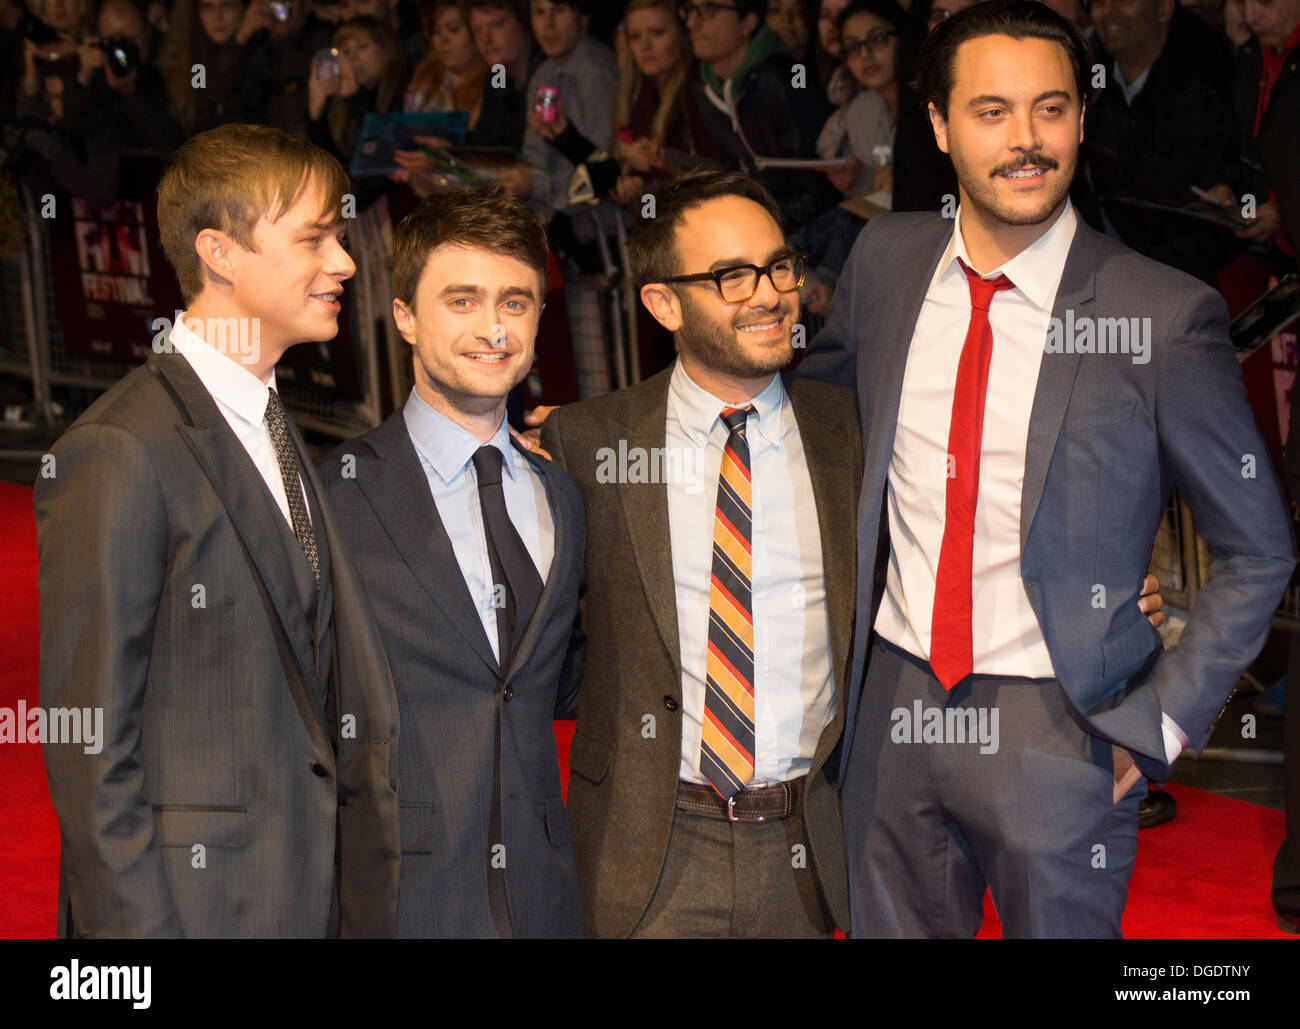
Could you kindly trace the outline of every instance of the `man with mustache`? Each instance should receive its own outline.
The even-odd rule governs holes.
[[[1033,0],[986,0],[943,21],[926,40],[919,75],[938,146],[952,157],[962,196],[955,223],[932,213],[875,218],[860,236],[802,374],[857,387],[866,453],[858,515],[858,605],[841,781],[854,936],[972,936],[980,924],[986,884],[1007,936],[1118,936],[1136,849],[1137,809],[1148,779],[1163,780],[1183,747],[1203,747],[1237,678],[1258,651],[1294,564],[1293,542],[1280,493],[1249,409],[1220,296],[1190,277],[1133,253],[1077,220],[1067,195],[1082,137],[1088,58],[1076,27]],[[1137,596],[1165,504],[1176,485],[1215,556],[1209,581],[1197,596],[1179,644],[1166,653],[1140,610]],[[958,743],[947,731],[972,713],[1001,729],[994,748]]]

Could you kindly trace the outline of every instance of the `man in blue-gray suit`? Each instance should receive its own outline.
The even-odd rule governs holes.
[[[854,936],[972,936],[980,923],[987,884],[1007,936],[1118,936],[1136,849],[1137,809],[1148,779],[1163,780],[1182,748],[1203,746],[1240,673],[1258,652],[1294,564],[1294,546],[1280,491],[1248,407],[1220,296],[1189,277],[1139,256],[1083,225],[1067,199],[1082,133],[1089,64],[1078,31],[1044,5],[1028,0],[986,0],[942,22],[924,45],[919,76],[938,144],[953,160],[961,189],[955,221],[933,214],[884,216],[869,223],[854,247],[821,332],[798,372],[858,388],[865,463],[858,515],[859,597],[841,778]],[[1136,603],[1157,528],[1175,485],[1215,555],[1208,584],[1199,592],[1179,644],[1167,653]]]
[[[395,321],[414,353],[415,386],[405,405],[376,429],[343,445],[322,461],[322,481],[359,566],[393,673],[403,734],[399,753],[401,856],[396,928],[402,937],[558,937],[582,935],[582,918],[574,851],[564,810],[552,721],[576,713],[581,640],[576,621],[584,566],[585,522],[581,495],[562,469],[514,445],[505,419],[506,397],[529,371],[545,290],[548,246],[543,225],[523,205],[488,191],[464,190],[432,195],[399,225],[394,235]]]

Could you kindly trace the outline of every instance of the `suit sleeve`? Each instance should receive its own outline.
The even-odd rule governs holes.
[[[73,707],[102,711],[102,731],[97,754],[75,744],[47,742],[43,748],[50,792],[60,825],[63,863],[73,923],[78,933],[97,936],[149,937],[182,935],[155,834],[141,751],[143,712],[155,624],[167,566],[168,530],[161,487],[144,443],[128,431],[99,423],[70,429],[52,450],[54,464],[36,481],[34,502],[38,536],[40,615],[40,702],[44,708]]]
[[[1179,644],[1163,656],[1148,685],[1157,695],[1161,710],[1185,732],[1193,749],[1203,747],[1223,706],[1242,672],[1263,646],[1275,608],[1291,576],[1296,559],[1290,522],[1279,486],[1247,400],[1239,365],[1228,341],[1226,308],[1219,294],[1201,288],[1188,301],[1175,319],[1175,329],[1161,355],[1156,408],[1159,442],[1174,483],[1194,516],[1197,532],[1205,538],[1213,555],[1209,579],[1197,594]]]
[[[872,226],[870,222],[858,236],[846,261],[828,307],[825,324],[811,342],[808,351],[793,371],[795,375],[852,388],[856,387],[858,331],[864,319],[858,314],[859,298],[864,291],[863,285],[869,273],[870,264],[866,249]]]

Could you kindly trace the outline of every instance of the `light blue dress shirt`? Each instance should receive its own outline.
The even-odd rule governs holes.
[[[441,521],[450,539],[459,566],[494,654],[500,659],[490,562],[475,469],[472,463],[473,454],[483,445],[475,436],[427,404],[413,389],[403,410],[405,423],[423,468]],[[527,458],[512,446],[505,417],[489,444],[503,453],[502,486],[508,515],[545,583],[554,554],[554,522],[543,478]]]

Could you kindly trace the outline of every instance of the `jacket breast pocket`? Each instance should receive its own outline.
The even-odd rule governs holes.
[[[246,846],[250,836],[251,817],[247,808],[194,805],[153,805],[155,838],[159,846],[192,848],[196,843],[208,848],[238,849]]]
[[[594,784],[599,784],[607,773],[613,759],[615,747],[599,740],[579,728],[574,734],[569,755],[569,766],[571,771]]]

